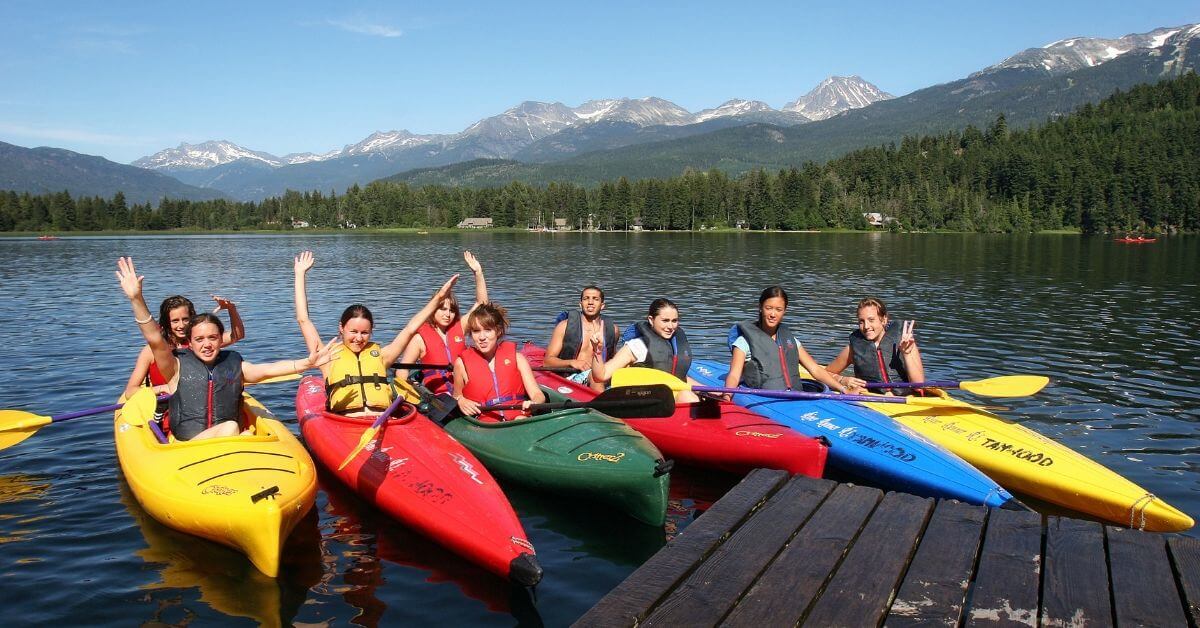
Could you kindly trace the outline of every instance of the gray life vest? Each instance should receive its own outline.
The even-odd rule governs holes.
[[[868,382],[907,381],[907,372],[899,347],[901,336],[900,326],[889,323],[885,329],[884,335],[877,349],[874,343],[866,339],[860,330],[856,330],[849,335],[849,344],[855,376]]]
[[[685,378],[691,366],[692,356],[686,336],[681,327],[677,327],[672,340],[664,339],[651,327],[649,323],[643,320],[636,323],[635,327],[639,335],[645,343],[648,350],[646,360],[633,366],[654,368],[668,373],[681,379]]]
[[[567,324],[564,335],[562,348],[557,357],[566,360],[572,360],[578,357],[584,340],[582,336],[582,312],[577,309],[567,313]],[[606,362],[615,354],[619,339],[615,326],[600,316],[599,321],[603,330],[604,354],[603,358]]]
[[[236,351],[221,350],[211,370],[191,350],[178,352],[179,368],[177,389],[170,399],[169,412],[169,430],[179,440],[189,440],[212,425],[229,420],[238,421],[240,417],[243,387],[242,358]]]
[[[750,349],[750,358],[744,365],[740,384],[752,388],[776,390],[791,390],[799,388],[799,356],[794,336],[788,327],[780,322],[774,338],[762,330],[755,321],[747,321],[735,325],[738,332],[748,342]]]

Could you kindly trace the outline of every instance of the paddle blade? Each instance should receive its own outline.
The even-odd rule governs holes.
[[[374,426],[370,426],[363,432],[357,445],[341,463],[338,467],[339,472],[343,469],[356,457],[375,436],[379,432],[379,427]]]
[[[960,381],[960,389],[982,396],[1005,397],[1017,397],[1033,395],[1043,389],[1049,382],[1049,378],[1045,376],[1023,375],[1009,375],[996,377],[975,381]]]
[[[43,426],[52,422],[51,417],[38,415],[16,410],[0,410],[0,449],[4,449],[17,444],[30,437]]]
[[[157,398],[152,388],[142,387],[134,395],[126,400],[124,406],[121,410],[121,418],[125,423],[136,426],[141,426],[153,419],[157,403]]]
[[[665,385],[675,392],[690,390],[691,386],[686,382],[665,372],[656,369],[640,367],[628,367],[615,370],[613,374],[611,384],[614,389],[618,387],[637,386]]]
[[[669,386],[661,384],[626,386],[610,388],[592,400],[581,404],[617,418],[646,418],[671,416],[676,409],[674,393]]]

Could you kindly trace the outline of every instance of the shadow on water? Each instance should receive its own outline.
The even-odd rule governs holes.
[[[135,551],[152,569],[158,571],[158,582],[141,586],[147,591],[144,601],[154,603],[155,613],[149,623],[183,625],[191,622],[197,615],[179,594],[180,590],[197,589],[200,601],[224,616],[249,618],[262,626],[274,627],[291,625],[309,590],[321,580],[322,565],[315,507],[299,524],[284,546],[279,578],[270,578],[263,574],[241,553],[221,545],[171,529],[151,517],[138,503],[124,479],[120,483],[120,499],[141,531],[146,547]]]

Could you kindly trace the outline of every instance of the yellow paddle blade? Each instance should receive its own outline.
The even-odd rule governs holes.
[[[640,367],[627,367],[616,370],[612,375],[611,387],[655,385],[659,384],[668,386],[675,392],[691,390],[691,385],[686,382],[667,373],[656,369]]]
[[[982,396],[1007,397],[1016,397],[1033,395],[1043,389],[1049,382],[1049,378],[1045,376],[1019,375],[993,377],[975,381],[960,381],[960,389]]]
[[[157,403],[157,398],[152,388],[142,387],[134,395],[125,401],[125,405],[121,410],[121,418],[125,423],[136,426],[141,426],[153,419]]]
[[[300,379],[301,375],[297,373],[291,373],[293,374],[288,374],[271,377],[254,383],[256,385],[275,383],[291,381]]]
[[[4,449],[17,444],[33,435],[41,427],[49,424],[53,421],[50,416],[37,415],[27,412],[15,410],[0,410],[0,449]]]
[[[363,433],[358,444],[340,464],[338,468],[339,471],[349,464],[365,447],[375,436],[379,429],[373,426],[369,426]]]

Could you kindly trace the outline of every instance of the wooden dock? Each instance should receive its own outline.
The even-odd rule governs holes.
[[[578,620],[574,626],[794,626],[908,626],[912,625],[1195,626],[1200,615],[1200,541],[1188,537],[1141,532],[1087,521],[924,498],[863,487],[759,469],[746,478]]]

